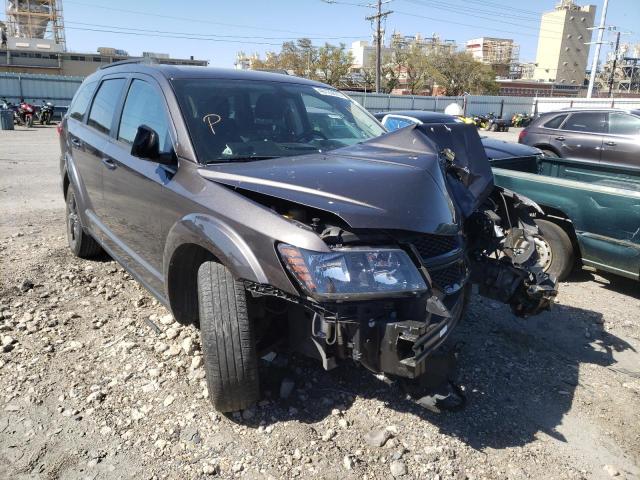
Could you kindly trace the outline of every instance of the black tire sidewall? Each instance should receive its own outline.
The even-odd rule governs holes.
[[[552,256],[551,262],[546,272],[561,281],[567,278],[574,266],[574,252],[572,243],[570,238],[563,228],[549,220],[539,219],[534,222],[537,224],[542,239],[549,246]]]
[[[201,340],[206,377],[210,400],[216,409],[223,412],[238,411],[252,406],[259,398],[259,385],[254,326],[252,322],[247,294],[242,283],[233,277],[230,271],[217,262],[209,261],[201,265],[198,272],[198,297]]]
[[[69,247],[74,254],[74,255],[79,256],[81,250],[82,234],[77,238],[73,239],[70,233],[69,218],[71,208],[70,206],[71,202],[75,200],[75,192],[72,186],[70,184],[67,191],[66,200],[65,217],[66,233]],[[80,222],[79,216],[78,218],[77,222]],[[76,204],[77,206],[77,199]],[[81,230],[82,232],[82,225]]]

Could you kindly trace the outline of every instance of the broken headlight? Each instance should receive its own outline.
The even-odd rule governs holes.
[[[303,288],[312,296],[328,298],[347,298],[361,295],[372,296],[422,292],[427,290],[426,282],[408,256],[403,250],[387,248],[373,249],[363,249],[355,248],[334,250],[330,252],[316,252],[306,250],[285,244],[279,244],[278,249],[286,267]]]

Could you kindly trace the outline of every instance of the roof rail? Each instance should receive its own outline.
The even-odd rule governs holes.
[[[156,59],[148,57],[144,57],[140,58],[136,58],[123,60],[114,62],[104,65],[99,68],[100,70],[105,69],[112,67],[129,64],[155,64],[160,63]]]

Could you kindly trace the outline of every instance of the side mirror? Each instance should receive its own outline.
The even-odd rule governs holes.
[[[159,148],[159,138],[157,132],[151,128],[145,125],[139,125],[131,150],[131,155],[144,159],[156,160],[160,157]]]

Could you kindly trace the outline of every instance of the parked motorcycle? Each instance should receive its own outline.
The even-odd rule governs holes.
[[[52,120],[55,106],[52,102],[48,102],[43,100],[40,108],[36,115],[38,120],[41,125],[50,125]]]
[[[513,115],[512,120],[512,126],[515,127],[525,127],[529,125],[532,119],[532,116],[526,113],[517,113]]]
[[[487,117],[487,122],[484,130],[495,131],[501,131],[505,132],[509,130],[509,121],[496,116],[492,111]]]
[[[14,119],[17,119],[17,123],[26,127],[30,129],[33,125],[35,110],[34,106],[28,103],[23,99],[21,99],[17,110],[14,115]]]
[[[489,117],[485,115],[476,115],[473,117],[473,121],[475,125],[478,129],[486,129],[486,128],[489,123]]]

